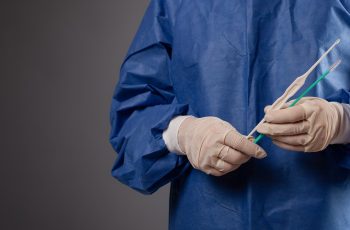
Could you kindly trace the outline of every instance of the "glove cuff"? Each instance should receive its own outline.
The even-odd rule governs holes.
[[[174,118],[170,121],[170,122],[167,129],[163,132],[162,136],[167,148],[170,152],[173,152],[179,155],[185,155],[185,154],[181,149],[178,142],[178,135],[179,129],[183,121],[189,117],[193,117],[191,116],[178,116]]]
[[[330,144],[345,144],[350,143],[350,105],[348,104],[342,104],[335,102],[331,102],[331,103],[336,110],[338,115],[339,122],[338,123],[338,128],[335,133],[335,135]]]

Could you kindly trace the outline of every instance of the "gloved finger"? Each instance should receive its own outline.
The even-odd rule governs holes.
[[[265,106],[264,109],[264,113],[266,113],[271,109],[271,105],[267,105],[269,106]]]
[[[290,145],[282,142],[276,141],[278,140],[273,140],[273,143],[281,148],[288,150],[293,151],[305,152],[305,147],[300,145]]]
[[[291,123],[300,121],[306,119],[306,113],[304,109],[301,105],[296,105],[296,106],[288,108],[277,110],[271,110],[266,113],[264,118],[267,122],[272,123],[277,123],[281,124],[286,123]]]
[[[290,101],[282,105],[283,106],[279,109],[284,109],[289,107],[290,105],[291,104],[292,104],[294,100],[293,100],[291,101]],[[264,113],[266,113],[271,109],[272,105],[267,105],[269,106],[265,106],[264,111]]]
[[[228,146],[226,146],[224,145],[218,155],[218,158],[231,164],[243,164],[247,162],[251,157],[238,151],[233,149]]]
[[[220,172],[220,171],[213,167],[211,167],[205,170],[202,171],[209,175],[218,176],[216,177],[221,176],[225,174],[224,172]]]
[[[309,144],[312,139],[312,138],[310,135],[306,134],[300,134],[300,135],[282,136],[274,136],[272,137],[273,141],[276,141],[281,142],[285,144],[296,146],[304,146],[308,144]]]
[[[231,147],[231,148],[249,156],[254,157],[259,159],[263,158],[267,156],[266,152],[259,146],[255,144],[247,139],[245,137],[234,130],[230,130],[226,135],[224,139],[224,145]]]
[[[258,126],[257,131],[260,133],[271,136],[285,136],[303,134],[308,132],[310,128],[310,122],[306,120],[302,120],[304,121],[293,123],[280,124],[268,123],[264,123]]]
[[[236,169],[241,165],[237,164],[231,164],[224,161],[220,159],[218,159],[215,166],[212,167],[214,168],[221,172],[226,173],[230,172]]]

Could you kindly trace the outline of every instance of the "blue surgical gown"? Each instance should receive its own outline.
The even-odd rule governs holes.
[[[263,108],[278,98],[292,81],[307,70],[338,37],[343,41],[316,69],[305,84],[308,85],[340,57],[343,61],[342,65],[317,86],[309,95],[349,104],[350,98],[350,0],[152,0],[147,10],[121,68],[120,77],[112,99],[110,141],[118,155],[111,174],[123,183],[144,194],[150,194],[171,181],[169,224],[169,229],[236,229],[243,230],[294,229],[301,230],[328,229],[337,230],[350,229],[350,145],[332,145],[322,152],[314,153],[303,153],[284,150],[272,144],[271,140],[264,138],[260,143],[269,156],[262,160],[252,159],[237,170],[221,177],[214,177],[192,168],[185,156],[180,156],[168,151],[161,134],[167,127],[171,119],[179,115],[193,115],[197,117],[216,116],[230,123],[245,136],[264,116]]]

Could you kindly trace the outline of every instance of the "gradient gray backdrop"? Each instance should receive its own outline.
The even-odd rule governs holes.
[[[0,96],[1,100],[0,173],[1,177],[0,192],[0,229],[11,230],[24,229],[28,230],[97,229],[166,229],[168,218],[168,187],[162,189],[152,196],[144,196],[119,183],[111,177],[110,170],[115,159],[115,154],[108,141],[109,125],[109,108],[113,90],[118,78],[119,68],[148,4],[147,0],[62,0],[58,1],[42,0],[2,0],[0,4]]]

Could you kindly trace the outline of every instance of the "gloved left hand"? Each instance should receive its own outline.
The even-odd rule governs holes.
[[[257,130],[261,133],[271,137],[274,143],[280,147],[288,150],[308,152],[317,152],[326,148],[338,134],[341,123],[341,118],[343,111],[341,104],[333,102],[328,102],[324,99],[312,97],[305,97],[298,102],[294,107],[287,108],[287,103],[282,110],[272,110],[266,109],[265,118],[266,122],[259,126]]]

